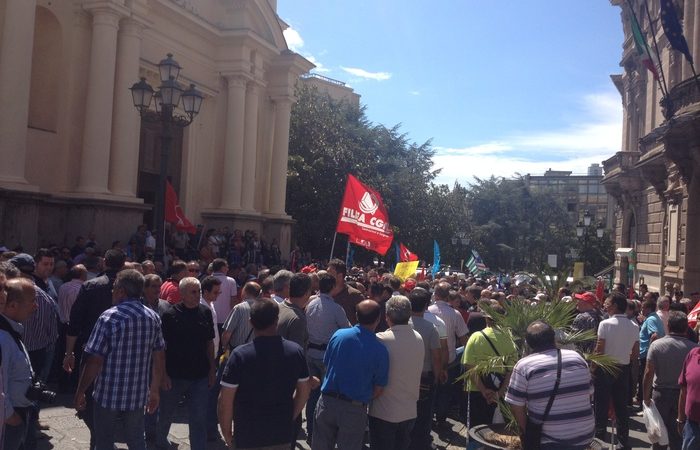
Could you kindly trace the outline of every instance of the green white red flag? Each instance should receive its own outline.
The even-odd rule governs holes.
[[[658,61],[654,57],[650,51],[639,24],[635,15],[631,13],[631,27],[637,53],[643,65],[652,73],[655,80],[659,80],[659,74],[657,68]]]

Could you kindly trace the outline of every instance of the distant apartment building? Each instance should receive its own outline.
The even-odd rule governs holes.
[[[575,174],[571,171],[560,171],[549,169],[542,175],[533,175],[527,174],[523,178],[529,189],[534,192],[544,192],[551,193],[554,199],[564,206],[574,224],[581,220],[587,210],[592,217],[592,224],[602,223],[605,228],[612,229],[614,222],[614,200],[606,191],[601,182],[603,178],[603,168],[597,164],[592,164],[588,169],[587,174]]]
[[[314,73],[311,73],[300,76],[299,82],[306,86],[316,88],[321,93],[326,93],[333,99],[339,101],[344,100],[357,107],[360,107],[360,95],[354,92],[354,90],[345,83],[341,81],[337,80]]]

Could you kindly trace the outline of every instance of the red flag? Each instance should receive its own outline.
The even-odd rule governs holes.
[[[355,243],[384,256],[390,247],[393,239],[393,232],[389,226],[388,214],[378,193],[362,183],[352,175],[348,174],[347,184],[340,211],[336,232],[348,235],[351,243]]]
[[[597,281],[595,294],[598,301],[602,303],[604,299],[604,282],[602,277],[599,277]]]
[[[426,268],[424,267],[421,268],[421,272],[418,276],[418,281],[424,281],[426,278]]]
[[[413,253],[406,247],[401,243],[399,244],[400,248],[400,262],[418,261],[419,260],[418,255],[417,255]]]
[[[687,317],[688,319],[688,324],[693,330],[696,326],[698,321],[698,316],[700,316],[700,303],[698,303],[694,309],[689,313]]]
[[[175,224],[176,229],[180,231],[185,231],[191,234],[196,234],[196,227],[186,218],[182,209],[178,202],[177,194],[169,181],[166,181],[165,210],[165,221],[171,223]]]

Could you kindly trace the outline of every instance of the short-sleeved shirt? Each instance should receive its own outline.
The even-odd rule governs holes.
[[[221,281],[221,290],[214,303],[214,308],[217,312],[217,316],[222,322],[217,323],[222,323],[228,317],[232,309],[231,302],[231,297],[236,297],[238,293],[237,282],[232,278],[223,273],[216,272],[211,275]]]
[[[212,314],[213,327],[214,335],[213,341],[214,345],[214,354],[215,358],[218,353],[219,348],[220,344],[220,337],[218,325],[218,319],[215,307],[212,303],[208,303],[204,298],[200,298],[200,304],[207,306],[210,310]]]
[[[84,351],[104,358],[102,369],[95,382],[93,397],[104,408],[121,411],[131,411],[145,407],[150,382],[153,350],[162,350],[165,345],[161,331],[161,321],[157,313],[146,306],[138,299],[129,299],[105,311],[98,319]]]
[[[634,344],[639,341],[639,327],[623,314],[617,314],[612,317],[601,322],[598,329],[598,339],[605,339],[605,344],[604,353],[615,359],[616,363],[622,365],[628,365],[630,362],[630,357]]]
[[[424,357],[422,369],[422,373],[428,373],[433,371],[432,360],[432,350],[440,349],[440,339],[435,325],[422,317],[412,316],[409,322],[412,326],[414,330],[420,334],[424,344]]]
[[[395,325],[383,332],[377,334],[377,338],[387,348],[389,355],[389,364],[388,383],[381,396],[373,400],[369,409],[369,415],[391,423],[398,423],[417,418],[417,412],[416,406],[419,396],[419,389],[425,350],[423,340],[420,334],[413,329],[411,325]]]
[[[293,395],[298,382],[307,381],[309,376],[307,364],[301,347],[295,343],[284,339],[279,336],[261,336],[255,338],[253,342],[240,346],[233,350],[225,368],[221,385],[236,389],[234,404],[234,439],[237,448],[257,448],[289,443],[294,430],[293,417]]]
[[[424,319],[430,322],[435,326],[437,331],[438,331],[438,335],[440,339],[447,339],[447,328],[444,321],[441,318],[429,311],[424,311]]]
[[[679,389],[678,380],[686,357],[691,350],[697,345],[685,337],[669,335],[654,341],[650,346],[647,355],[647,360],[654,364],[655,372],[653,383],[653,388],[664,389]]]
[[[308,346],[308,333],[306,316],[304,310],[293,304],[283,300],[279,305],[279,313],[277,330],[279,335],[286,339],[294,342],[301,346],[305,354]]]
[[[233,348],[251,341],[253,337],[253,330],[250,321],[250,311],[251,305],[254,300],[250,299],[246,299],[235,306],[225,321],[223,327],[224,332],[232,333],[229,342],[229,347]]]
[[[584,446],[592,441],[594,433],[594,416],[591,404],[592,387],[590,371],[586,362],[576,351],[561,349],[562,371],[558,394],[555,397],[547,421],[543,424],[542,443],[556,443],[562,446]],[[505,399],[508,403],[519,406],[527,405],[528,415],[534,422],[541,423],[548,402],[556,381],[557,373],[557,351],[554,349],[532,354],[518,361],[513,370]]]
[[[166,344],[166,370],[169,377],[179,379],[196,380],[207,376],[210,369],[209,357],[207,353],[207,344],[214,339],[213,322],[212,314],[209,307],[198,303],[194,308],[188,308],[183,303],[179,303],[163,314],[162,321],[163,334]]]
[[[678,384],[687,388],[686,395],[685,414],[688,419],[695,422],[700,422],[700,347],[694,347],[686,357],[678,380]]]
[[[462,364],[473,366],[492,357],[497,356],[493,349],[485,337],[487,337],[496,349],[499,355],[507,358],[506,364],[510,365],[515,363],[518,357],[517,348],[508,333],[500,329],[489,327],[471,335],[466,345],[462,358]],[[478,391],[477,386],[469,380],[466,386],[467,390],[474,391]],[[505,368],[500,370],[493,370],[497,373],[505,374]]]
[[[319,345],[327,344],[331,337],[338,329],[350,327],[348,319],[342,307],[336,303],[332,297],[326,294],[321,294],[312,299],[306,307],[306,313],[309,339],[309,343]],[[324,351],[310,347],[307,352],[308,357],[318,359],[323,359],[324,355]]]
[[[448,363],[452,363],[456,358],[457,337],[462,337],[467,335],[469,331],[465,322],[460,313],[444,301],[438,300],[437,302],[429,307],[429,311],[442,319],[445,323],[447,330],[448,354],[449,352]]]
[[[665,331],[663,322],[659,316],[654,312],[649,315],[645,320],[640,329],[639,335],[640,345],[640,357],[646,357],[651,343],[651,336],[655,333],[658,339],[665,336]]]
[[[179,283],[172,280],[166,280],[161,286],[159,298],[163,299],[174,305],[179,303],[181,299],[180,294],[179,287]]]
[[[329,341],[324,360],[327,370],[321,389],[321,392],[341,394],[356,401],[368,404],[372,397],[375,386],[383,387],[387,385],[389,360],[388,351],[372,332],[360,326],[356,326],[336,331]]]

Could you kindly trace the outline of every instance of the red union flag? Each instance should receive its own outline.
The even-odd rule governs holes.
[[[336,232],[348,235],[351,243],[359,245],[383,255],[387,253],[393,239],[393,232],[390,227],[388,219],[388,214],[378,193],[362,183],[352,175],[348,173],[348,178],[339,216]]]
[[[191,234],[196,234],[196,227],[186,218],[178,201],[177,195],[169,181],[166,181],[165,210],[165,221],[171,223],[175,224],[176,229],[180,231],[185,231]]]
[[[399,248],[400,246],[400,261],[403,262],[417,261],[419,260],[418,255],[415,254],[411,252],[408,248],[403,245],[403,243],[400,243]]]

